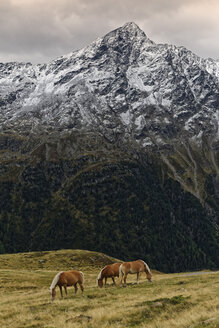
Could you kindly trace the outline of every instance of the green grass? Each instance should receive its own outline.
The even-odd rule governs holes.
[[[4,254],[0,255],[0,267],[3,268],[12,269],[16,267],[17,269],[44,270],[69,270],[73,268],[75,269],[94,268],[98,266],[103,266],[107,264],[113,263],[118,260],[104,254],[90,251],[82,250],[60,250],[56,251],[44,251],[24,253],[10,254]]]

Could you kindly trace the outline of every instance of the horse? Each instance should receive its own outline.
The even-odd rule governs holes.
[[[152,282],[152,275],[150,270],[147,264],[142,260],[136,260],[138,261],[128,262],[123,262],[120,266],[119,271],[121,279],[120,278],[120,283],[122,286],[122,281],[124,281],[124,286],[126,286],[126,280],[128,273],[133,274],[137,274],[137,285],[139,282],[139,276],[141,272],[145,272],[148,280],[151,282]]]
[[[78,289],[77,285],[78,283],[82,292],[82,297],[83,295],[84,289],[83,284],[84,280],[84,276],[83,272],[75,270],[71,270],[73,271],[64,272],[62,271],[56,274],[54,278],[50,287],[50,291],[52,299],[53,300],[55,299],[56,291],[55,292],[56,286],[59,286],[61,297],[63,297],[62,289],[62,285],[63,286],[65,290],[65,294],[67,295],[67,286],[74,286],[75,290],[75,294],[76,294]]]
[[[103,279],[105,279],[105,287],[106,285],[107,278],[112,278],[113,283],[115,286],[115,281],[114,277],[119,277],[119,268],[121,264],[122,263],[113,263],[115,264],[108,265],[103,268],[100,272],[97,278],[97,283],[98,287],[102,288],[103,286]]]

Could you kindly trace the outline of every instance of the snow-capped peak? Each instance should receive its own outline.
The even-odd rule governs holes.
[[[56,59],[49,64],[33,66],[29,64],[11,63],[0,65],[0,121],[2,125],[9,125],[17,126],[17,122],[30,125],[42,124],[61,128],[78,129],[82,127],[99,129],[107,135],[113,135],[122,134],[126,137],[132,137],[143,146],[152,143],[165,144],[169,138],[176,138],[183,134],[198,138],[205,133],[217,136],[218,122],[219,93],[218,62],[200,58],[185,48],[162,44],[154,44],[135,23],[130,22],[98,39],[82,49]]]

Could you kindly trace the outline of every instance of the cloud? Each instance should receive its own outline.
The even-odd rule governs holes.
[[[0,61],[18,61],[47,62],[52,59],[82,47],[99,37],[129,21],[134,21],[141,27],[150,38],[156,42],[184,45],[201,56],[218,58],[219,48],[218,38],[219,32],[219,21],[217,15],[219,11],[219,4],[217,0],[153,0],[107,0],[10,0],[0,0],[0,7]]]

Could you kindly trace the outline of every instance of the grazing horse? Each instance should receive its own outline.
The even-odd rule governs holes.
[[[106,285],[107,278],[112,278],[113,283],[115,286],[115,281],[114,277],[119,277],[119,268],[121,264],[122,263],[113,263],[115,264],[105,266],[100,272],[97,278],[97,281],[98,287],[102,288],[103,286],[103,279],[105,279],[105,287]]]
[[[84,276],[83,272],[77,271],[78,270],[74,270],[67,272],[63,272],[63,271],[56,274],[56,275],[54,278],[50,287],[50,291],[52,299],[53,300],[55,299],[56,291],[55,292],[56,286],[59,286],[61,297],[63,297],[62,289],[62,285],[63,286],[65,290],[65,294],[67,295],[67,286],[74,286],[75,290],[75,294],[76,294],[78,289],[77,284],[78,283],[82,292],[82,296],[83,296],[84,286],[83,288]]]
[[[137,274],[137,283],[139,283],[139,276],[141,272],[145,272],[148,280],[151,282],[152,282],[151,277],[152,279],[152,275],[148,266],[143,260],[136,260],[138,261],[129,262],[125,262],[121,264],[119,270],[121,278],[120,283],[122,286],[122,281],[124,281],[124,286],[126,286],[126,280],[128,273],[133,274]]]

